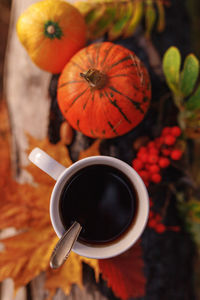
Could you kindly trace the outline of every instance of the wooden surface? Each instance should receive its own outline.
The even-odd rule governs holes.
[[[13,0],[12,3],[10,23],[9,33],[7,47],[4,79],[4,90],[9,111],[10,121],[12,133],[12,160],[13,174],[19,182],[27,181],[31,183],[31,176],[21,168],[30,162],[28,162],[26,150],[28,145],[26,135],[27,133],[36,138],[41,139],[47,136],[47,131],[49,119],[49,115],[50,101],[48,91],[51,74],[44,72],[34,65],[30,59],[27,53],[20,43],[16,33],[16,22],[20,14],[31,4],[38,1],[32,0]],[[44,289],[44,274],[41,274],[31,282],[28,289],[22,288],[16,295],[15,300],[24,300],[28,299],[37,300],[43,300],[46,296],[46,292]],[[95,285],[90,284],[90,290],[85,287],[82,291],[76,286],[73,287],[71,294],[67,297],[59,290],[53,300],[69,300],[73,299],[98,300],[107,300],[97,289]],[[0,300],[10,300],[14,298],[13,293],[13,283],[10,278],[2,284],[0,293]],[[10,230],[3,235],[9,234]]]
[[[13,169],[18,180],[31,180],[27,173],[21,172],[20,167],[27,164],[27,155],[25,151],[27,146],[26,131],[38,139],[47,136],[47,128],[49,120],[50,102],[48,95],[49,84],[51,75],[40,70],[31,62],[27,54],[17,39],[15,25],[17,18],[22,11],[34,1],[28,0],[13,0],[10,30],[5,72],[5,88],[12,129],[12,147]],[[134,139],[143,135],[155,136],[159,131],[161,125],[165,125],[172,114],[169,113],[174,111],[174,107],[169,106],[162,117],[163,124],[156,124],[158,101],[168,91],[162,77],[160,65],[160,58],[169,46],[174,45],[178,46],[183,54],[188,53],[189,49],[188,27],[183,6],[182,0],[173,1],[167,15],[168,21],[166,30],[162,35],[153,35],[153,41],[159,52],[159,57],[143,38],[140,33],[122,44],[128,47],[136,53],[144,62],[150,71],[151,75],[153,91],[152,107],[142,125],[134,132],[119,139],[104,141],[101,146],[103,155],[112,155],[130,163],[133,156],[132,144]],[[193,252],[190,237],[184,232],[178,233],[168,232],[163,236],[147,230],[141,239],[144,253],[145,269],[148,278],[146,294],[144,299],[163,300],[193,300],[192,271],[192,262]],[[107,296],[103,296],[100,292],[99,286],[95,284],[94,279],[86,267],[84,274],[84,290],[79,290],[75,285],[67,298],[59,289],[53,300],[93,300],[117,299],[110,294],[104,284]],[[43,300],[47,294],[44,288],[44,273],[31,282],[27,289],[23,289],[18,299],[23,300],[29,299],[38,300]],[[91,140],[85,139],[81,134],[77,134],[76,141],[70,149],[72,158],[77,160],[77,144],[79,149],[89,144]],[[7,280],[0,292],[5,291],[2,300],[12,300],[12,284]],[[179,224],[174,203],[169,209],[166,219]],[[161,201],[166,191],[162,189],[157,198]],[[171,203],[175,202],[174,196]]]
[[[43,138],[46,136],[47,130],[49,106],[48,89],[50,74],[42,71],[32,63],[27,53],[20,43],[16,33],[16,22],[20,14],[31,4],[35,2],[34,0],[13,0],[11,12],[10,25],[7,50],[6,55],[5,72],[4,76],[5,80],[4,89],[9,109],[11,126],[12,130],[13,166],[18,179],[22,180],[26,180],[26,175],[23,174],[19,168],[19,166],[27,164],[27,156],[25,152],[27,145],[26,132],[37,138]]]

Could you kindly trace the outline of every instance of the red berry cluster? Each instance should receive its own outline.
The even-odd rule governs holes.
[[[179,160],[182,156],[183,153],[182,150],[176,148],[176,143],[177,139],[181,134],[181,129],[177,126],[172,127],[165,127],[162,131],[161,136],[152,141],[148,142],[147,146],[142,146],[137,153],[137,157],[132,161],[132,167],[136,170],[143,180],[147,187],[150,183],[159,183],[162,179],[162,170],[170,165],[171,160]]]
[[[180,227],[178,226],[167,226],[162,223],[162,216],[158,213],[156,213],[153,211],[152,210],[153,203],[151,199],[150,200],[150,211],[149,215],[148,226],[156,231],[156,232],[161,234],[168,230],[177,231],[175,232],[180,231]]]

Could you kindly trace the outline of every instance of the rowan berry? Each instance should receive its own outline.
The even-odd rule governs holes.
[[[164,149],[161,149],[162,154],[165,156],[169,156],[171,153],[171,149],[167,148],[162,148]]]
[[[176,140],[176,138],[172,135],[169,134],[165,136],[164,141],[165,144],[171,146],[172,144],[173,146]]]
[[[142,171],[138,171],[138,173],[141,177],[143,180],[143,181],[147,182],[149,179],[149,175],[148,171],[144,170],[140,170]]]
[[[166,127],[164,128],[163,129],[161,135],[164,136],[170,134],[171,128],[170,127]]]
[[[139,170],[143,168],[144,164],[143,163],[140,159],[137,158],[132,161],[132,165],[135,170]]]
[[[149,227],[154,228],[155,228],[157,224],[156,220],[152,218],[153,219],[150,219],[148,223]]]
[[[172,151],[171,154],[171,158],[174,160],[179,160],[181,157],[183,153],[181,150],[177,149],[176,149]]]
[[[171,134],[176,137],[179,137],[181,134],[181,129],[177,126],[175,126],[171,128]]]
[[[151,165],[152,164],[146,163],[145,162],[145,167],[144,167],[146,170],[150,170],[149,169]]]
[[[166,226],[164,224],[160,223],[161,224],[157,224],[155,228],[156,232],[161,233],[165,232],[166,230]]]
[[[153,147],[154,149],[155,145],[155,142],[153,141],[151,141],[147,144],[148,148],[152,148]]]
[[[149,172],[152,173],[159,173],[160,169],[160,167],[156,164],[152,164],[154,165],[150,165],[149,168]]]
[[[159,159],[159,165],[161,168],[165,168],[169,166],[170,164],[170,160],[168,158],[162,157]]]
[[[154,154],[150,154],[149,156],[148,154],[148,163],[153,164],[157,163],[158,159],[158,155]]]
[[[162,178],[160,174],[158,173],[153,173],[151,176],[151,181],[155,183],[160,183]]]
[[[158,155],[159,153],[158,149],[154,147],[152,147],[149,149],[149,153],[152,154]]]
[[[145,163],[148,161],[148,154],[146,153],[140,153],[142,154],[138,155],[138,159],[139,157],[141,161]]]
[[[156,147],[158,147],[161,148],[159,147],[163,144],[164,140],[163,137],[160,137],[155,139],[155,143]]]
[[[162,219],[161,215],[157,213],[156,215],[155,213],[155,220],[158,222],[156,223],[160,223]]]
[[[147,152],[147,148],[143,146],[141,147],[140,148],[138,152],[138,154],[148,153]]]

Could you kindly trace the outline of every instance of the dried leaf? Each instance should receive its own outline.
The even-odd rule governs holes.
[[[93,144],[88,148],[85,150],[81,151],[79,156],[79,160],[84,158],[87,157],[92,156],[96,156],[100,155],[99,148],[101,141],[101,139],[96,139],[98,140],[95,140]]]
[[[65,121],[61,124],[60,131],[60,138],[61,142],[65,145],[70,145],[72,143],[74,132],[72,128],[68,122],[66,121]]]
[[[142,18],[143,14],[143,5],[142,1],[134,1],[132,5],[133,5],[133,13],[132,17],[127,24],[125,29],[123,35],[124,38],[129,37],[134,33],[136,29]]]
[[[158,22],[157,27],[158,31],[163,31],[165,24],[165,20],[164,7],[160,0],[156,0],[158,10],[156,11],[152,0],[86,0],[84,1],[78,1],[73,4],[77,7],[84,17],[87,25],[88,31],[88,40],[94,40],[102,37],[106,33],[108,33],[108,39],[113,40],[119,38],[120,36],[124,37],[128,37],[134,34],[135,30],[142,21],[142,17],[145,16],[146,20],[146,32],[148,36],[149,36],[156,21],[157,15],[158,13]],[[145,11],[143,8],[144,4],[146,7]]]
[[[47,282],[46,284],[50,289],[52,296],[59,287],[63,288],[66,293],[69,293],[73,283],[82,286],[82,262],[85,262],[95,269],[96,278],[98,278],[98,261],[93,259],[84,258],[73,253],[68,259],[66,266],[57,270],[56,275],[56,281],[54,272],[49,270],[49,260],[53,249],[58,239],[52,227],[49,216],[49,201],[54,182],[49,176],[32,164],[28,165],[28,169],[31,173],[36,184],[32,185],[28,184],[20,184],[14,181],[11,174],[9,143],[9,132],[7,110],[1,104],[0,111],[0,115],[2,122],[0,124],[0,153],[2,162],[0,165],[0,178],[1,200],[0,229],[11,227],[19,228],[20,232],[14,236],[6,239],[0,239],[4,246],[3,250],[0,254],[0,282],[8,277],[13,278],[16,288],[25,285],[42,271],[48,270]],[[65,166],[69,166],[71,163],[66,147],[60,143],[53,145],[49,143],[47,139],[41,141],[29,136],[30,151],[36,146],[41,148]]]
[[[145,8],[145,21],[146,29],[145,34],[147,38],[150,38],[150,36],[156,21],[156,12],[153,1],[151,0],[149,0],[145,2],[146,7]]]
[[[110,259],[99,260],[99,266],[102,273],[102,277],[107,281],[108,286],[112,288],[112,289],[118,298],[125,300],[132,297],[134,298],[141,297],[145,296],[146,279],[143,272],[144,264],[142,257],[142,251],[139,242],[130,249],[121,255]]]
[[[123,33],[124,32],[127,25],[131,19],[133,14],[133,5],[131,2],[127,2],[120,6],[117,10],[118,14],[117,15],[116,20],[114,20],[113,24],[110,29],[108,33],[108,39],[110,40],[114,40],[120,37]]]
[[[65,294],[69,294],[71,289],[72,284],[77,284],[81,289],[82,287],[82,262],[84,262],[88,264],[94,269],[96,277],[96,280],[98,280],[99,274],[99,265],[98,260],[93,259],[89,259],[78,255],[76,253],[72,252],[67,260],[64,265],[60,268],[59,269],[53,270],[49,268],[46,273],[46,281],[45,286],[50,292],[50,296],[54,295],[58,287],[62,288]]]
[[[50,256],[57,239],[53,230],[49,223],[49,226],[41,227],[37,230],[38,229],[27,229],[27,231],[7,239],[1,240],[5,247],[4,251],[0,254],[0,282],[6,278],[10,277],[14,280],[16,289],[24,285],[25,285],[42,271],[46,270],[48,268]]]
[[[49,176],[32,164],[28,165],[28,170],[32,174],[35,184],[19,184],[12,179],[11,172],[9,146],[8,140],[9,136],[8,118],[5,107],[0,107],[0,118],[4,121],[0,123],[0,153],[2,161],[0,165],[0,186],[2,195],[1,200],[0,229],[10,227],[16,227],[21,231],[14,236],[0,240],[4,246],[0,254],[0,282],[8,277],[13,278],[16,288],[25,285],[41,272],[46,270],[46,282],[45,286],[49,291],[49,300],[53,296],[58,288],[62,288],[65,293],[69,293],[73,284],[77,284],[81,289],[82,285],[82,262],[86,263],[94,269],[96,278],[98,281],[99,271],[99,264],[98,260],[82,257],[72,252],[67,261],[61,268],[55,270],[49,269],[49,260],[53,249],[56,244],[58,239],[51,225],[49,215],[49,201],[54,182]],[[142,291],[144,287],[144,279],[141,274],[142,263],[140,250],[136,247],[126,253],[116,258],[101,261],[101,271],[111,287],[117,295],[122,295],[123,299],[130,295],[143,295]],[[29,151],[36,146],[41,148],[58,161],[67,167],[72,163],[66,148],[61,142],[55,145],[50,144],[47,139],[40,141],[30,136],[28,136],[30,147]],[[80,158],[93,155],[100,155],[99,150],[101,140],[96,140],[91,147],[81,153]],[[131,263],[134,266],[130,269]],[[119,278],[115,277],[118,273]]]
[[[158,17],[157,28],[158,32],[162,32],[165,28],[165,11],[163,3],[162,4],[161,0],[157,0],[156,3],[158,10]]]

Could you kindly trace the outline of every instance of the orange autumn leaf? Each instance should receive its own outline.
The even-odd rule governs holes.
[[[98,140],[95,140],[91,146],[85,150],[81,151],[79,155],[79,160],[90,156],[96,156],[100,155],[100,151],[99,150],[100,144],[102,140],[100,139],[96,139]]]
[[[69,294],[72,285],[74,284],[78,284],[81,289],[83,287],[82,282],[82,262],[84,262],[91,266],[94,269],[96,280],[98,280],[99,272],[99,268],[98,261],[94,259],[90,259],[85,257],[80,256],[73,252],[70,255],[70,259],[68,258],[64,265],[60,268],[59,269],[53,270],[49,268],[46,273],[46,281],[45,288],[47,288],[50,292],[50,297],[54,294],[58,286],[66,293],[64,294]]]
[[[0,280],[10,277],[14,280],[16,289],[22,286],[27,284],[30,280],[37,276],[41,271],[45,271],[48,267],[49,263],[49,259],[55,243],[57,242],[57,238],[54,233],[51,227],[44,226],[39,229],[41,230],[29,229],[25,232],[23,232],[9,238],[1,240],[4,246],[4,250],[1,252],[0,259]]]
[[[49,299],[53,296],[58,288],[62,288],[65,293],[69,293],[73,284],[82,287],[82,261],[93,267],[97,280],[99,273],[99,262],[96,260],[82,257],[74,253],[71,254],[65,264],[57,270],[53,270],[49,268],[49,260],[52,250],[58,239],[54,232],[50,222],[49,213],[49,201],[52,189],[54,184],[54,180],[34,165],[30,164],[27,169],[33,177],[34,185],[26,184],[20,184],[13,180],[11,172],[9,139],[10,135],[7,112],[5,106],[0,105],[0,116],[2,121],[0,124],[0,154],[1,158],[0,171],[1,210],[0,219],[0,229],[11,227],[15,227],[20,230],[15,236],[5,239],[0,240],[4,247],[0,254],[0,281],[10,277],[14,279],[16,288],[25,285],[42,271],[46,271],[46,281],[45,286],[49,291]],[[124,297],[136,295],[138,296],[143,295],[143,291],[145,283],[142,273],[143,263],[141,259],[141,250],[133,248],[134,252],[127,256],[128,252],[118,257],[100,261],[100,265],[103,276],[116,294]],[[47,138],[41,141],[29,136],[28,138],[30,147],[28,153],[35,147],[39,147],[67,167],[72,163],[66,147],[61,143],[54,145],[50,144]],[[80,154],[80,158],[95,155],[100,155],[99,150],[101,140],[96,140],[93,145]]]
[[[51,253],[58,239],[52,228],[49,216],[49,202],[52,189],[55,181],[31,163],[27,168],[33,177],[34,185],[26,184],[20,184],[13,180],[11,172],[9,145],[9,138],[10,134],[9,129],[7,112],[5,106],[1,104],[0,111],[0,116],[2,121],[0,124],[0,154],[2,163],[0,165],[0,184],[1,196],[0,203],[1,207],[0,222],[0,229],[11,227],[19,228],[19,232],[14,236],[5,239],[1,239],[0,243],[3,244],[3,249],[0,253],[0,281],[9,277],[13,278],[16,288],[25,285],[42,271],[47,271],[46,285],[50,290],[52,296],[60,286],[65,292],[69,294],[72,284],[78,284],[81,288],[82,284],[82,262],[86,262],[95,269],[96,274],[98,274],[98,261],[81,257],[72,252],[66,264],[55,272],[57,280],[55,280],[55,273],[49,269],[49,261]],[[39,147],[45,151],[66,167],[70,165],[71,161],[66,147],[60,143],[56,145],[51,145],[47,139],[40,141],[29,136],[29,143],[30,147],[29,152],[35,147]]]
[[[142,251],[141,246],[138,241],[138,243],[132,247],[124,253],[116,257],[108,259],[103,260],[99,260],[99,266],[102,273],[102,277],[106,280],[109,287],[111,287],[116,296],[124,300],[131,298],[139,297],[143,297],[145,294],[146,283],[146,279],[143,272],[144,266],[144,262],[142,258]]]

